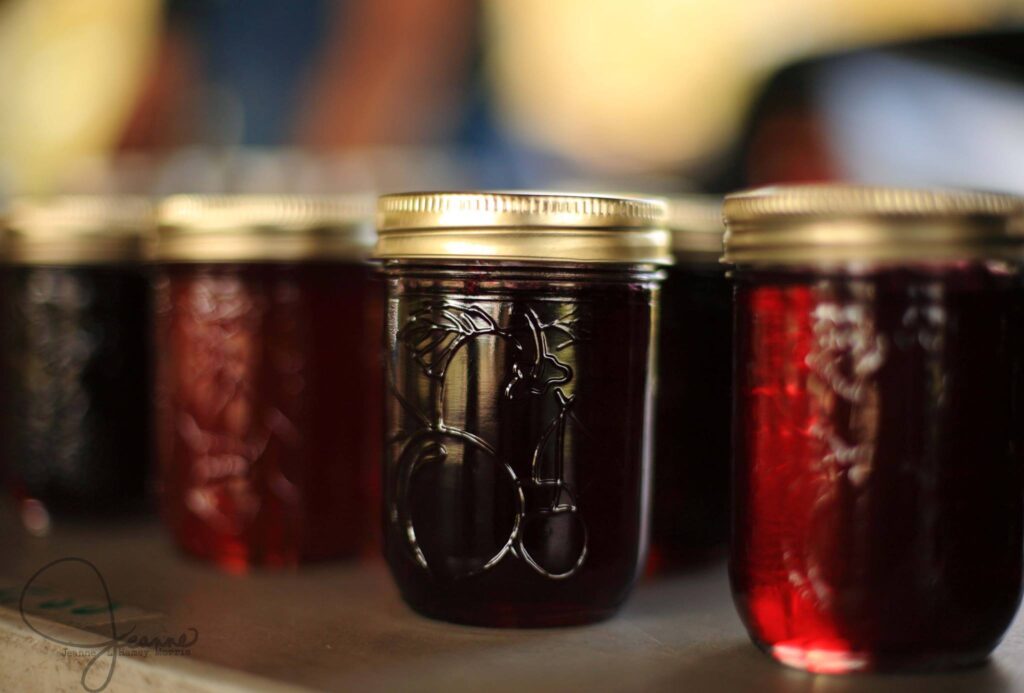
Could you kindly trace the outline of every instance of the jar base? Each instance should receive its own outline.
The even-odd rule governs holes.
[[[553,606],[498,604],[483,606],[479,604],[449,605],[430,605],[414,604],[406,599],[406,604],[417,613],[431,619],[462,625],[495,628],[519,628],[523,629],[579,626],[596,623],[609,619],[619,610],[618,606],[605,609],[584,608],[569,605]]]
[[[909,653],[866,652],[832,647],[816,646],[797,643],[780,643],[773,645],[755,643],[761,650],[783,666],[816,674],[832,674],[836,675],[866,673],[922,673],[946,671],[981,666],[987,661],[992,649],[987,647],[966,652],[928,651]]]
[[[176,543],[180,552],[190,559],[209,564],[224,572],[232,574],[243,574],[256,570],[293,570],[302,565],[351,559],[356,555],[354,551],[340,551],[333,555],[317,556],[303,555],[296,550],[274,549],[263,549],[257,552],[245,542],[220,539],[216,544],[207,544],[179,538]]]

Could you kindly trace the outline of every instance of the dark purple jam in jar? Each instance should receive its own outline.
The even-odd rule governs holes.
[[[162,205],[157,288],[158,386],[158,423],[163,515],[177,543],[186,551],[233,571],[357,555],[372,544],[380,450],[383,387],[380,354],[383,286],[374,267],[364,260],[372,243],[368,203],[327,197],[173,197]]]
[[[1021,457],[1024,302],[1007,221],[1024,212],[1022,201],[1005,196],[877,189],[800,187],[747,193],[726,200],[727,256],[736,263],[736,394],[734,520],[731,572],[735,602],[755,644],[782,663],[811,671],[832,673],[948,668],[982,662],[998,643],[1020,605],[1024,540],[1024,461]]]
[[[649,496],[653,317],[660,274],[655,267],[667,261],[667,238],[659,227],[662,205],[644,200],[529,194],[450,193],[387,196],[381,199],[378,256],[387,261],[388,301],[386,328],[388,385],[384,471],[385,554],[403,597],[412,608],[436,619],[490,626],[555,626],[589,622],[609,617],[627,597],[645,557]]]
[[[12,201],[7,220],[3,277],[0,300],[3,328],[0,338],[1,393],[0,446],[8,490],[25,505],[23,515],[30,530],[45,531],[43,518],[51,513],[101,515],[142,508],[150,462],[148,325],[149,321],[148,279],[142,265],[145,238],[153,231],[154,217],[150,203],[134,197],[75,197],[23,198]]]
[[[721,260],[723,230],[720,198],[689,196],[669,200],[668,224],[675,263],[666,269],[660,301],[656,410],[654,446],[654,493],[649,570],[654,573],[673,570],[710,557],[727,540],[730,448],[732,341],[732,289]]]

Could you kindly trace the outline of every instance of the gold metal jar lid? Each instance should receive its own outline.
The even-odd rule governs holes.
[[[663,201],[651,199],[548,193],[461,192],[426,192],[382,196],[378,203],[378,242],[374,256],[385,259],[470,259],[537,262],[670,264],[668,234],[664,227],[665,206]]]
[[[725,229],[722,219],[722,198],[714,196],[694,194],[667,198],[667,227],[670,232],[673,253],[681,257],[689,257],[717,262],[723,251],[723,238]]]
[[[368,196],[244,195],[179,195],[166,198],[158,207],[159,226],[153,257],[157,262],[182,263],[286,262],[326,259],[360,260],[367,258],[375,240],[373,228],[373,198]]]
[[[1019,255],[1024,237],[1024,198],[1003,194],[955,190],[923,190],[837,185],[800,185],[762,188],[726,196],[722,211],[727,228],[724,260],[738,264],[786,264],[879,261],[907,262],[958,259],[986,259]]]
[[[71,195],[46,197],[18,197],[10,201],[3,226],[3,256],[6,261],[13,264],[56,265],[82,265],[138,262],[142,260],[155,227],[154,207],[147,198],[132,196],[108,196]]]

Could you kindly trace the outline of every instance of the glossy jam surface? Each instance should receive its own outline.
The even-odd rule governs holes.
[[[732,339],[732,290],[723,268],[709,261],[701,264],[683,261],[668,269],[662,289],[659,320],[658,365],[654,458],[654,494],[650,568],[656,571],[683,567],[705,558],[727,540],[730,449]]]
[[[404,599],[417,611],[439,619],[493,626],[553,626],[595,621],[611,615],[628,595],[645,553],[650,461],[644,442],[650,423],[650,341],[655,283],[650,273],[469,266],[446,268],[399,264],[389,268],[387,444],[384,474],[386,556]]]
[[[383,389],[380,344],[383,286],[368,265],[313,264],[172,266],[162,269],[158,285],[158,411],[163,513],[177,542],[189,553],[216,561],[229,570],[243,570],[250,565],[288,565],[303,561],[350,556],[366,548],[376,515],[371,506],[379,467]]]
[[[148,280],[140,268],[123,266],[57,267],[5,267],[0,297],[3,320],[0,342],[4,388],[0,400],[3,412],[0,439],[9,489],[22,501],[40,501],[49,511],[79,514],[103,514],[142,507],[151,458],[149,444]]]
[[[736,294],[737,330],[734,527],[731,573],[737,607],[756,643],[784,664],[819,672],[944,668],[980,662],[995,646],[1015,614],[1020,598],[1024,516],[1021,447],[1021,299],[1013,277],[979,266],[951,266],[924,270],[881,270],[862,278],[741,274]]]

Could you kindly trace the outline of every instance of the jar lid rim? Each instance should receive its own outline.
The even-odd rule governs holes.
[[[152,200],[144,196],[130,195],[26,195],[12,198],[7,205],[3,226],[3,258],[10,264],[48,264],[63,265],[115,263],[140,261],[144,257],[146,245],[151,239],[155,228],[155,210]]]
[[[724,260],[738,264],[744,263],[884,258],[890,260],[911,259],[923,255],[930,257],[997,257],[1019,251],[1024,237],[1024,198],[1008,194],[954,189],[922,189],[826,184],[765,187],[727,195],[722,208],[725,223]]]
[[[723,240],[725,228],[722,216],[722,197],[713,195],[688,194],[666,197],[667,209],[666,226],[670,233],[673,252],[681,256],[709,257],[717,261],[723,251]]]
[[[860,185],[822,183],[810,184],[768,186],[726,194],[723,204],[723,216],[726,224],[749,223],[768,223],[776,220],[849,217],[888,218],[908,218],[994,216],[1016,215],[1024,211],[1024,198],[1013,194],[952,188],[906,188]]]
[[[365,194],[331,195],[265,195],[238,194],[234,195],[174,195],[164,199],[158,207],[158,228],[151,257],[159,262],[242,262],[342,258],[366,258],[375,241],[373,226],[373,197]]]
[[[612,263],[616,262],[665,264],[671,262],[668,252],[668,235],[665,229],[665,201],[655,198],[525,191],[452,191],[448,192],[416,192],[385,195],[379,198],[377,223],[379,237],[374,255],[381,259],[467,258]]]

